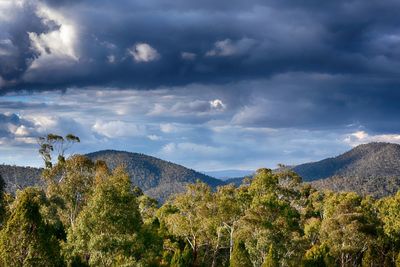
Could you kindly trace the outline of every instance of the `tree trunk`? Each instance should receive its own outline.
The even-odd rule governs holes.
[[[233,233],[234,235],[234,223],[231,228],[230,226],[230,244],[229,257],[230,262],[231,260],[232,254],[234,242]]]
[[[212,264],[211,267],[215,267],[216,265],[216,260],[219,248],[220,236],[220,230],[218,230],[217,235],[217,243],[215,248],[213,254]]]

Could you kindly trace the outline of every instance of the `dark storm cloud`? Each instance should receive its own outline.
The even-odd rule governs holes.
[[[204,1],[169,1],[155,0],[131,1],[79,0],[73,1],[27,0],[17,4],[10,4],[6,11],[12,15],[0,19],[0,93],[15,90],[49,90],[91,86],[108,90],[132,88],[172,90],[172,87],[181,89],[180,94],[189,96],[188,102],[179,98],[173,103],[160,103],[145,114],[155,122],[168,120],[173,123],[206,123],[210,120],[221,120],[243,127],[262,127],[330,130],[361,127],[376,133],[394,133],[400,131],[397,121],[400,113],[400,28],[400,2],[392,0],[308,1],[244,1],[240,0]],[[211,110],[210,101],[220,99],[226,106],[219,113]],[[27,102],[13,102],[14,106],[26,107]],[[60,103],[58,110],[68,109]],[[37,109],[46,108],[37,103]]]
[[[5,80],[10,81],[19,80],[29,66],[31,61],[38,55],[35,51],[31,49],[30,38],[29,40],[28,32],[44,33],[51,29],[49,27],[43,24],[40,18],[38,18],[34,11],[35,5],[27,3],[19,8],[13,8],[9,10],[4,9],[0,11],[10,14],[6,14],[11,17],[3,22],[0,18],[0,77]]]
[[[355,75],[337,75],[294,73],[286,73],[267,80],[249,83],[240,87],[248,88],[246,96],[241,95],[242,102],[232,119],[232,123],[245,126],[260,127],[265,126],[275,128],[322,129],[334,131],[338,129],[351,129],[362,127],[374,133],[396,133],[400,131],[400,127],[397,122],[400,111],[399,101],[400,95],[397,84],[385,79],[360,77]],[[227,106],[232,106],[227,99]]]
[[[43,26],[43,17],[33,11],[38,6],[34,0],[24,5],[24,14],[15,17],[6,30],[8,36],[18,36],[11,40],[14,46],[19,46],[13,58],[16,64],[2,64],[0,75],[6,81],[18,79],[2,87],[18,89],[62,88],[70,86],[103,85],[113,85],[119,87],[154,87],[166,85],[182,85],[192,83],[223,83],[251,79],[267,78],[273,75],[290,71],[387,76],[391,78],[399,75],[400,43],[399,25],[400,19],[397,12],[400,8],[398,1],[310,1],[178,1],[168,2],[155,0],[151,1],[121,1],[117,3],[110,1],[55,1],[49,0],[44,3],[69,21],[76,31],[75,49],[78,59],[67,64],[58,64],[59,59],[50,46],[46,52],[55,55],[44,64],[27,71],[26,67],[42,52],[33,50],[27,32],[43,33],[55,31],[65,22],[53,20],[54,29],[47,21]],[[138,42],[148,44],[160,55],[157,59],[139,62],[129,53]],[[7,62],[2,55],[2,62]],[[397,78],[394,83],[400,84]]]

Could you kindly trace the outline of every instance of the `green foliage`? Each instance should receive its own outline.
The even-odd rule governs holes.
[[[62,266],[62,260],[60,256],[60,248],[59,243],[54,234],[54,227],[46,221],[41,212],[42,207],[48,204],[45,196],[43,192],[36,188],[27,188],[19,193],[11,210],[10,217],[0,234],[0,261],[2,266]]]
[[[183,251],[179,250],[179,249],[175,251],[174,255],[171,260],[170,265],[172,267],[182,267],[191,266],[193,263],[193,257],[191,248],[189,246],[185,246],[184,250]]]
[[[284,175],[276,175],[271,170],[263,169],[258,171],[248,190],[253,196],[251,203],[242,219],[243,223],[243,228],[239,231],[244,238],[246,245],[253,263],[258,266],[264,263],[268,253],[273,249],[273,252],[279,260],[279,264],[285,265],[300,258],[302,254],[300,219],[300,213],[290,204],[301,195],[297,193],[296,187],[298,182],[298,177],[289,172]]]
[[[304,267],[322,267],[329,266],[329,264],[327,264],[328,252],[327,247],[324,245],[314,245],[308,250],[306,252],[303,258],[302,262]]]
[[[278,267],[279,265],[278,257],[274,248],[274,246],[272,243],[269,248],[268,254],[266,256],[262,265],[262,267]]]
[[[65,154],[66,150],[70,148],[74,143],[80,142],[80,138],[72,134],[68,134],[64,137],[54,134],[50,133],[45,136],[40,137],[37,139],[39,146],[39,152],[45,164],[45,168],[51,168],[53,165],[53,152],[57,153],[56,155],[59,163],[63,163],[65,160]]]
[[[143,252],[142,241],[140,235],[140,231],[142,226],[142,222],[136,198],[132,191],[129,177],[121,168],[117,168],[109,178],[96,185],[92,197],[79,215],[75,224],[73,225],[68,233],[68,241],[66,247],[66,252],[73,256],[77,256],[81,258],[82,262],[86,262],[93,266],[135,266],[140,259]]]
[[[383,222],[383,228],[385,233],[392,241],[396,243],[400,243],[400,191],[395,196],[384,199],[380,202],[380,216]]]
[[[213,187],[225,184],[222,181],[173,163],[142,154],[110,150],[105,150],[86,155],[94,161],[99,160],[103,160],[111,170],[119,166],[123,166],[130,176],[132,180],[133,185],[140,187],[144,193],[160,202],[164,202],[169,199],[170,196],[185,191],[186,184],[190,183],[194,183],[199,180]]]
[[[329,246],[331,255],[337,258],[340,265],[343,266],[351,264],[360,264],[362,253],[370,247],[375,234],[374,231],[373,221],[371,221],[371,216],[367,213],[371,212],[365,207],[363,207],[362,198],[354,193],[343,193],[341,194],[334,194],[329,196],[326,201],[324,212],[324,219],[321,225],[321,240]]]
[[[65,225],[73,225],[80,211],[86,204],[91,194],[95,181],[96,175],[101,176],[97,171],[96,166],[89,158],[80,155],[76,155],[66,160],[62,164],[58,163],[53,168],[44,170],[43,177],[47,185],[47,194],[59,207],[59,214]]]
[[[6,205],[7,205],[5,197],[5,182],[0,174],[0,224],[1,228],[3,226],[6,219],[7,208]]]
[[[230,261],[230,267],[252,267],[253,265],[250,259],[250,255],[246,249],[245,244],[243,241],[236,241],[233,247],[233,249]]]
[[[300,176],[283,165],[278,173],[269,169],[259,169],[253,179],[248,179],[241,186],[225,185],[216,188],[209,185],[222,185],[204,175],[195,183],[196,172],[143,155],[110,151],[92,154],[88,157],[77,155],[64,159],[64,153],[68,146],[81,140],[71,134],[64,137],[50,134],[42,138],[41,156],[51,163],[43,172],[43,185],[45,193],[37,188],[28,188],[20,192],[14,201],[12,196],[4,193],[5,184],[0,181],[0,219],[2,223],[0,234],[0,266],[210,266],[261,266],[266,267],[285,266],[342,266],[399,266],[400,238],[400,194],[379,200],[351,193],[337,193],[317,190],[310,185],[304,185]],[[163,198],[174,192],[182,192],[175,195],[160,207],[157,201],[146,194],[153,194]],[[53,153],[59,154],[58,163],[52,164]],[[10,187],[10,179],[7,175],[6,184]],[[120,162],[128,163],[121,167],[117,166]],[[186,191],[181,187],[187,182]],[[136,181],[132,186],[130,178]],[[352,154],[343,158],[352,158]]]

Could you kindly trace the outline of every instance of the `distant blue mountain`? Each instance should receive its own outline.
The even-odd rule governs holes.
[[[233,178],[239,177],[252,176],[255,171],[253,170],[220,170],[218,171],[205,171],[204,173],[207,175],[223,180],[227,180]]]

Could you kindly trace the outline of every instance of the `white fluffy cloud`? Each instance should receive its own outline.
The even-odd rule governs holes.
[[[43,23],[50,26],[54,24],[59,25],[55,29],[47,33],[38,34],[33,32],[27,32],[31,41],[32,48],[38,52],[40,56],[33,61],[29,69],[34,69],[49,65],[61,65],[76,62],[79,58],[76,48],[78,37],[77,31],[75,25],[63,15],[55,10],[50,8],[43,4],[38,4],[36,12],[39,17],[42,18]]]
[[[150,46],[149,44],[145,43],[137,43],[127,51],[131,54],[136,62],[149,62],[157,60],[161,57],[157,50]]]
[[[145,135],[146,131],[146,129],[144,126],[133,123],[121,121],[110,121],[106,122],[102,121],[98,121],[93,125],[92,130],[97,133],[105,136],[109,138],[114,138],[134,136],[138,136]]]
[[[354,147],[355,146],[362,144],[373,142],[385,142],[396,143],[400,144],[400,134],[385,134],[371,135],[364,131],[357,131],[348,135],[344,138],[344,142]]]
[[[219,110],[223,110],[227,107],[226,106],[222,101],[223,100],[218,99],[214,99],[216,100],[213,100],[209,102],[212,109]]]

